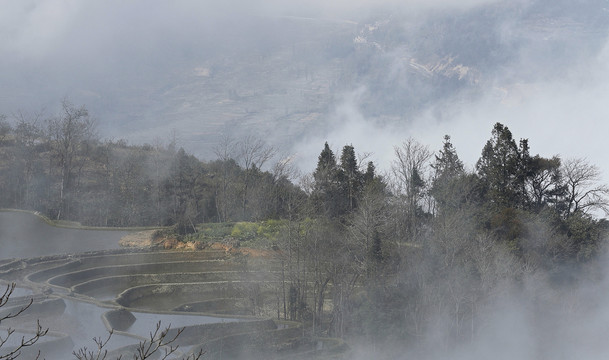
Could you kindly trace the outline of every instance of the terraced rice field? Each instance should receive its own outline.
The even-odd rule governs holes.
[[[107,358],[113,359],[120,354],[129,359],[136,344],[146,339],[159,321],[162,327],[186,328],[177,340],[180,348],[179,358],[201,348],[206,352],[205,359],[260,359],[311,358],[333,356],[343,351],[345,345],[338,340],[311,338],[299,323],[277,320],[279,301],[282,288],[280,263],[268,258],[246,260],[230,255],[221,250],[185,251],[161,251],[117,249],[66,255],[56,255],[26,259],[0,259],[0,283],[17,282],[18,288],[7,305],[0,309],[0,314],[14,310],[34,299],[33,305],[20,318],[2,322],[1,328],[11,327],[17,329],[16,336],[32,331],[39,319],[42,326],[50,328],[49,335],[21,356],[32,359],[39,349],[47,360],[70,358],[72,351],[83,346],[94,347],[92,337],[106,337],[109,329],[114,331],[107,348],[111,352]]]

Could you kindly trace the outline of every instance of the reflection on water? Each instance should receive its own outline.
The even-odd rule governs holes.
[[[50,226],[39,217],[33,214],[24,212],[14,212],[0,211],[0,255],[0,259],[21,258],[28,258],[58,254],[68,254],[99,250],[117,249],[120,238],[128,233],[127,231],[107,230],[89,230],[61,228]]]
[[[70,299],[65,299],[66,307],[64,314],[64,319],[70,319],[71,324],[69,333],[75,344],[75,349],[85,346],[91,347],[93,344],[92,339],[106,336],[108,332],[102,320],[102,315],[111,309],[98,306],[97,305]],[[173,328],[179,328],[187,326],[225,322],[232,322],[241,321],[240,319],[213,317],[188,314],[158,314],[152,313],[134,312],[133,314],[136,318],[134,324],[125,331],[129,334],[149,339],[150,333],[154,331],[158,322],[161,321],[162,330],[169,326]],[[139,343],[139,339],[129,336],[121,335],[114,333],[106,349],[113,350],[127,345]]]
[[[173,328],[178,328],[195,325],[242,321],[238,319],[213,317],[207,316],[201,316],[190,314],[160,314],[135,312],[133,314],[136,318],[136,320],[132,326],[126,330],[130,333],[145,337],[148,337],[150,332],[154,330],[160,320],[163,328],[170,326]]]
[[[20,323],[13,327],[30,332],[36,324],[36,320],[40,319],[41,325],[58,335],[54,337],[47,335],[40,342],[61,339],[54,345],[57,349],[70,348],[72,339],[74,351],[86,346],[90,349],[97,349],[94,338],[104,340],[108,337],[108,331],[101,316],[115,307],[101,307],[99,302],[107,301],[110,305],[116,296],[116,292],[101,288],[96,295],[97,304],[85,302],[70,298],[64,298],[65,308],[59,305],[54,295],[65,296],[71,291],[66,288],[54,287],[51,294],[34,294],[30,289],[16,288],[11,296],[15,298],[35,296],[35,304],[40,305],[36,311],[33,306],[27,315],[18,319]],[[118,248],[118,240],[128,232],[118,231],[66,229],[49,226],[40,218],[30,213],[0,212],[0,262],[10,263],[4,259],[19,258],[29,258],[54,254],[63,254],[114,249]],[[148,339],[160,320],[163,329],[167,327],[178,328],[189,326],[222,322],[235,322],[239,319],[202,316],[191,314],[162,314],[134,312],[135,322],[123,334],[114,333],[104,349],[111,351],[129,345],[137,344],[142,338]],[[71,350],[59,357],[45,353],[47,360],[70,358]],[[15,333],[15,339],[21,339],[20,333]]]
[[[69,298],[62,299],[66,307],[58,308],[52,300],[43,302],[32,313],[28,312],[18,322],[3,324],[19,330],[10,337],[11,341],[7,342],[6,347],[17,346],[23,336],[29,336],[34,328],[38,319],[43,328],[49,328],[50,334],[40,339],[40,344],[50,341],[64,339],[60,342],[50,346],[56,349],[50,352],[51,348],[45,348],[44,356],[48,360],[57,360],[66,358],[72,352],[84,347],[91,349],[97,349],[94,338],[105,340],[109,334],[103,319],[102,314],[115,309]],[[140,312],[134,312],[135,322],[124,332],[115,332],[105,347],[109,352],[130,345],[135,345],[145,339],[149,339],[151,333],[156,329],[157,323],[161,321],[161,331],[167,327],[178,328],[189,326],[225,322],[236,322],[240,319],[201,316],[193,314],[160,314]],[[26,289],[19,289],[19,294],[32,293]],[[180,347],[184,352],[188,348]],[[66,335],[72,340],[71,345]]]
[[[75,345],[74,351],[83,346],[94,347],[93,338],[104,338],[108,335],[108,331],[102,321],[102,314],[110,309],[100,307],[96,305],[69,299],[65,299],[66,307],[63,317],[71,322],[66,327]],[[131,337],[117,334],[113,334],[111,339],[107,346],[108,351],[124,346],[137,343],[138,339]]]
[[[16,287],[11,295],[12,300],[13,299],[18,297],[31,296],[33,295],[33,293],[31,289],[24,288],[20,288]]]

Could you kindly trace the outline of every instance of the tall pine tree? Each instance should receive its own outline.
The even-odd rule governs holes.
[[[363,176],[359,169],[353,145],[345,145],[342,150],[339,174],[340,187],[343,194],[343,212],[350,212],[356,208],[357,204],[357,199],[361,193]]]
[[[326,141],[323,149],[318,158],[318,163],[315,171],[313,174],[314,184],[311,199],[316,215],[325,216],[331,218],[335,218],[341,214],[339,203],[341,197],[339,183],[338,179],[339,175],[339,171],[335,156],[333,152]]]

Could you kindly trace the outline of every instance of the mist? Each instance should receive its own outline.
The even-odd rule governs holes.
[[[508,126],[516,140],[529,138],[530,152],[547,158],[584,159],[600,168],[602,182],[609,183],[609,160],[602,148],[609,130],[607,99],[609,92],[609,2],[604,0],[571,1],[531,0],[439,0],[325,1],[233,0],[220,3],[211,1],[117,1],[0,1],[0,112],[15,124],[19,113],[36,111],[51,119],[60,111],[62,98],[86,106],[97,125],[101,138],[137,145],[171,143],[204,161],[217,160],[221,139],[258,136],[280,153],[289,155],[302,175],[314,171],[325,141],[337,155],[345,144],[355,147],[359,159],[375,162],[378,174],[389,176],[397,148],[408,139],[416,139],[437,154],[447,134],[468,171],[472,171],[496,122]],[[571,260],[549,271],[543,266],[505,270],[516,265],[509,253],[493,255],[492,271],[514,273],[512,281],[493,285],[490,295],[472,305],[471,333],[461,333],[463,326],[444,307],[428,321],[425,333],[412,336],[418,340],[404,346],[353,341],[349,346],[351,358],[424,359],[596,359],[609,353],[609,346],[603,338],[609,323],[608,290],[609,259],[603,246],[598,257],[583,266]],[[124,232],[87,233],[47,227],[36,218],[17,222],[0,213],[0,263],[9,259],[115,249]],[[116,150],[112,155],[123,173],[143,162],[140,177],[158,177],[156,186],[169,179],[171,153],[158,157],[164,165],[155,168],[140,158]],[[531,221],[522,227],[544,246],[555,240],[557,231],[549,221]],[[411,271],[427,272],[408,264],[386,283],[396,288]],[[222,222],[217,201],[199,212],[206,218]],[[456,226],[462,226],[476,217],[464,211]],[[480,285],[473,282],[456,286],[461,292],[475,289]],[[604,213],[598,211],[591,218],[602,226]],[[130,227],[136,220],[123,216],[118,218]],[[152,223],[155,219],[142,212],[141,217]]]
[[[532,150],[545,156],[560,155],[587,158],[602,168],[606,175],[609,170],[609,164],[597,144],[602,143],[608,125],[602,120],[608,116],[603,95],[608,92],[607,27],[591,21],[589,25],[549,24],[536,24],[527,12],[535,3],[521,3],[520,11],[506,11],[509,15],[496,17],[497,22],[483,28],[498,37],[493,49],[482,49],[478,54],[481,67],[487,56],[494,56],[498,66],[491,65],[489,71],[476,74],[475,84],[434,98],[402,116],[381,115],[366,113],[365,105],[370,97],[377,97],[366,83],[337,97],[323,129],[319,134],[312,133],[294,147],[297,152],[311,154],[312,147],[326,139],[336,147],[349,143],[365,152],[373,153],[380,163],[388,165],[393,155],[393,148],[408,137],[414,137],[434,149],[438,149],[443,135],[449,134],[461,157],[472,167],[477,161],[492,124],[498,121],[510,127],[519,138],[531,139]],[[414,55],[406,51],[385,53],[393,66],[407,67]],[[416,81],[411,73],[404,75],[404,83]],[[311,157],[304,162],[310,170],[316,159]],[[607,16],[604,7],[598,17]],[[449,15],[435,13],[429,17]],[[421,92],[431,86],[423,84]],[[537,8],[544,5],[536,1]]]
[[[587,2],[581,6],[565,2],[436,1],[330,2],[275,2],[269,1],[216,3],[183,1],[170,5],[159,2],[94,2],[85,4],[52,0],[11,3],[3,5],[0,56],[2,75],[0,107],[7,116],[24,109],[41,109],[49,116],[56,112],[59,100],[68,96],[74,103],[85,103],[97,119],[102,135],[142,144],[173,130],[184,148],[204,158],[211,158],[215,133],[267,133],[273,123],[270,142],[287,152],[311,154],[306,147],[320,146],[326,139],[337,148],[348,142],[365,152],[374,152],[379,161],[385,164],[393,146],[412,136],[436,149],[444,134],[451,135],[465,162],[473,166],[493,122],[505,123],[523,138],[535,138],[532,149],[546,156],[563,153],[590,159],[606,172],[609,165],[594,147],[606,129],[603,96],[607,89],[607,14],[602,2]],[[307,41],[317,41],[322,49],[328,46],[352,46],[357,38],[367,41],[357,49],[338,54],[305,55]],[[229,106],[218,105],[232,88],[241,100]],[[311,170],[314,159],[311,155],[300,154],[301,168]],[[304,81],[284,73],[290,68],[310,73]],[[256,71],[271,71],[271,78],[257,77]],[[432,70],[426,74],[417,73],[416,64]],[[339,68],[328,67],[327,61],[333,59],[341,64]],[[387,140],[370,142],[368,133]],[[224,88],[208,84],[214,80],[226,83]],[[319,99],[309,96],[323,86]],[[326,76],[330,87],[315,80]],[[468,71],[456,81],[455,71]],[[582,131],[572,131],[575,122]]]

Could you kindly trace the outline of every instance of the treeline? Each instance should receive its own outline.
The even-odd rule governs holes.
[[[260,170],[274,157],[274,150],[259,139],[248,137],[239,140],[223,139],[216,151],[218,159],[204,162],[176,147],[174,143],[163,144],[161,140],[140,146],[128,146],[125,141],[100,140],[96,133],[95,124],[85,107],[77,107],[64,100],[59,116],[44,120],[40,114],[19,114],[11,121],[4,116],[0,121],[0,207],[28,209],[38,211],[53,219],[76,221],[92,226],[176,226],[181,233],[193,232],[197,223],[282,218],[286,213],[285,197],[304,197],[303,191],[289,182],[287,164],[280,162],[272,165],[269,171]]]
[[[474,169],[467,170],[447,135],[440,150],[435,152],[411,138],[395,148],[395,156],[390,169],[380,173],[372,162],[356,155],[353,145],[345,145],[337,156],[326,142],[313,173],[303,175],[297,187],[286,161],[273,162],[274,150],[260,140],[250,137],[238,140],[224,138],[216,148],[217,159],[205,163],[172,144],[128,146],[122,141],[102,141],[95,136],[94,127],[86,110],[64,102],[62,114],[45,122],[37,116],[18,116],[14,121],[0,120],[0,206],[38,210],[53,218],[73,220],[90,225],[116,226],[173,225],[179,234],[192,233],[200,223],[248,220],[283,219],[276,244],[283,269],[275,300],[278,316],[310,322],[312,331],[338,336],[361,335],[376,341],[416,342],[441,324],[444,344],[472,339],[484,325],[480,315],[507,286],[523,287],[526,279],[533,277],[558,286],[534,297],[561,310],[560,301],[578,301],[555,293],[564,279],[559,269],[579,268],[599,254],[607,240],[608,222],[595,216],[609,209],[609,188],[602,184],[598,168],[582,159],[547,158],[530,154],[528,139],[516,140],[506,126],[496,123]]]
[[[347,144],[337,156],[326,143],[320,154],[316,169],[304,184],[307,195],[279,238],[284,269],[282,281],[283,313],[286,318],[309,321],[314,332],[326,332],[334,336],[361,336],[376,343],[389,342],[419,344],[434,330],[439,347],[473,340],[486,325],[483,315],[502,295],[506,298],[516,289],[539,284],[538,293],[530,294],[535,306],[559,313],[585,300],[565,288],[602,250],[607,240],[609,222],[594,217],[607,210],[609,189],[600,182],[600,170],[581,159],[546,158],[530,154],[528,140],[516,141],[507,127],[497,122],[473,171],[467,170],[447,135],[440,151],[435,153],[412,138],[395,147],[395,157],[389,172],[379,175],[372,162],[356,158],[353,146]]]

